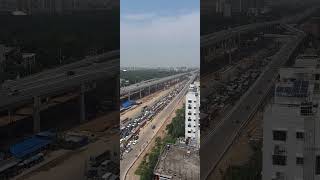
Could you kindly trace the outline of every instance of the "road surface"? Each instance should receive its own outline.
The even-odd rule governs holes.
[[[137,143],[129,153],[124,154],[123,159],[120,164],[120,180],[124,180],[126,175],[128,171],[133,165],[143,151],[148,145],[155,136],[160,128],[167,118],[169,114],[170,115],[181,99],[184,98],[186,93],[193,78],[191,78],[186,84],[185,86],[175,98],[151,121],[145,126],[140,130],[139,139],[138,143]],[[156,129],[152,129],[153,125],[155,125]],[[131,179],[127,179],[125,180],[129,180]]]
[[[260,104],[264,96],[268,93],[273,81],[277,74],[278,70],[282,65],[288,61],[291,55],[301,42],[305,36],[304,34],[299,34],[291,39],[288,43],[284,45],[276,55],[274,55],[270,63],[265,70],[247,92],[241,98],[231,111],[221,122],[218,126],[209,133],[207,137],[202,137],[201,142],[200,154],[201,162],[201,180],[207,179],[208,175],[212,172],[219,161],[222,157],[224,153],[232,143],[238,132],[241,128],[242,123],[245,123],[256,110]]]

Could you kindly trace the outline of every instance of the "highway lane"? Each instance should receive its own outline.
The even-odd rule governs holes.
[[[248,91],[238,102],[233,108],[228,116],[223,119],[221,124],[216,128],[212,130],[207,137],[202,137],[201,142],[200,157],[202,157],[201,162],[201,180],[207,179],[210,173],[215,167],[224,153],[228,148],[233,141],[237,133],[241,128],[242,123],[245,123],[249,118],[256,110],[256,109],[261,102],[263,96],[267,94],[279,69],[283,64],[287,62],[291,55],[298,46],[305,36],[304,34],[299,34],[299,35],[290,40],[287,44],[283,46],[277,54],[273,56],[270,64],[251,87]],[[240,123],[236,123],[237,120]]]
[[[28,76],[18,80],[19,81],[11,81],[6,84],[14,86],[12,85],[27,83],[35,81],[37,81],[40,79],[44,79],[49,77],[53,77],[57,74],[65,73],[65,72],[76,69],[83,68],[90,66],[94,63],[99,63],[107,61],[111,61],[114,59],[119,59],[120,55],[120,51],[119,50],[115,50],[113,51],[107,52],[100,55],[85,58],[79,61],[64,65],[61,66],[53,69],[48,69],[36,74]]]
[[[69,69],[59,68],[56,70],[54,69],[49,71],[55,72],[53,73],[49,73],[45,71],[40,73],[16,80],[12,81],[11,79],[8,83],[1,84],[3,85],[1,86],[8,87],[15,89],[21,89],[27,86],[33,86],[33,84],[40,84],[42,83],[60,78],[65,78],[67,74],[66,74],[68,71],[81,72],[90,70],[94,71],[101,66],[109,65],[110,66],[117,66],[118,63],[119,65],[119,58],[115,59],[113,59],[105,61],[106,62],[103,61],[99,63],[91,63],[90,65],[82,67],[73,67],[72,69],[68,68]],[[75,63],[78,64],[78,62]]]
[[[68,75],[66,70],[52,70],[50,71],[60,72],[57,74],[53,74],[45,72],[34,76],[21,79],[16,81],[8,87],[19,90],[15,95],[10,94],[10,89],[6,89],[5,87],[0,88],[0,108],[5,108],[11,105],[23,103],[23,102],[32,100],[33,97],[38,96],[44,96],[58,92],[75,87],[79,86],[83,83],[88,83],[92,82],[97,79],[106,78],[110,78],[116,76],[119,72],[119,58],[114,59],[92,63],[88,66],[82,67],[77,66],[77,69],[72,69],[72,71],[76,72],[72,75]]]

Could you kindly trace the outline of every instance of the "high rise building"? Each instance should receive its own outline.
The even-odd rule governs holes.
[[[216,9],[216,13],[223,13],[225,4],[226,4],[226,0],[217,0],[216,3],[216,7],[215,5]]]
[[[231,0],[231,5],[233,14],[234,13],[238,13],[242,12],[242,1],[244,0]]]
[[[4,45],[0,44],[0,72],[3,72],[4,70],[4,63],[6,59],[5,53],[6,47]]]
[[[263,180],[320,180],[320,113],[319,109],[320,95],[320,71],[319,64],[320,60],[318,56],[305,55],[297,58],[295,65],[293,67],[280,69],[278,79],[274,91],[274,96],[271,103],[265,108],[263,124],[263,168],[262,172]]]
[[[12,11],[16,10],[17,5],[17,1],[15,0],[0,0],[0,11]]]
[[[198,82],[194,82],[194,83],[190,85],[188,92],[186,96],[185,121],[185,139],[186,141],[189,145],[199,147],[200,145],[200,126],[199,122],[200,118],[200,83]]]
[[[230,0],[231,5],[232,13],[246,13],[254,11],[260,12],[263,8],[264,10],[264,5],[266,0]]]

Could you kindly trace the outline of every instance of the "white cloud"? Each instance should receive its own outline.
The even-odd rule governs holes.
[[[121,65],[124,66],[132,65],[141,66],[199,66],[200,58],[200,12],[191,12],[173,16],[158,16],[154,15],[151,19],[142,23],[134,23],[131,21],[121,21]]]
[[[124,17],[120,17],[124,20],[131,21],[138,21],[151,19],[155,17],[157,15],[154,13],[143,13],[139,14],[126,14],[122,16]]]

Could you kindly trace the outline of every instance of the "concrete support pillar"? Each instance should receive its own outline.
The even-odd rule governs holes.
[[[215,58],[216,54],[216,47],[215,46],[213,47],[208,48],[210,49],[210,58],[213,59]]]
[[[39,96],[35,96],[34,99],[33,114],[33,129],[34,133],[36,133],[40,132],[41,128],[40,130],[40,112],[41,104],[41,100]]]
[[[131,100],[130,95],[131,97],[131,92],[129,90],[128,95],[128,100]]]
[[[80,122],[82,123],[86,121],[85,112],[85,85],[83,84],[81,85],[80,94]]]
[[[151,86],[148,87],[149,94],[150,96],[151,90]]]
[[[140,89],[139,94],[141,100],[142,97],[142,89]]]

